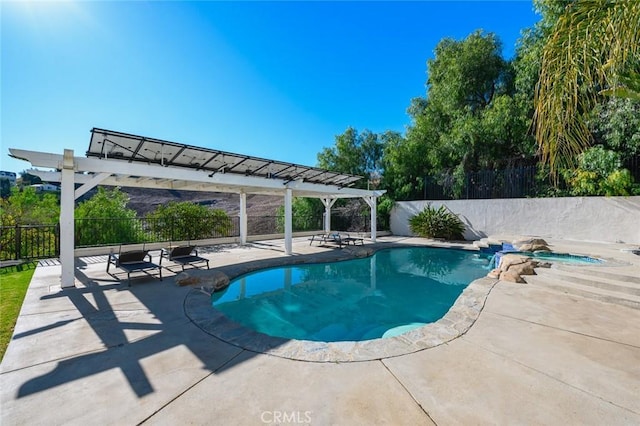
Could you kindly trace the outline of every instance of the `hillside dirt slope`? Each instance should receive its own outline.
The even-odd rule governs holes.
[[[184,191],[157,189],[149,189],[126,187],[120,189],[129,195],[130,199],[128,207],[136,211],[139,216],[143,216],[152,211],[159,205],[166,204],[173,201],[178,202],[188,201],[224,210],[231,216],[239,216],[239,194],[220,193],[216,192]],[[276,216],[277,209],[284,204],[284,197],[247,194],[247,216]]]
[[[223,210],[231,217],[239,217],[239,194],[222,193],[214,192],[186,191],[122,187],[121,191],[129,194],[130,200],[127,206],[136,211],[139,217],[143,217],[154,210],[159,206],[171,202],[181,202],[188,201]],[[250,235],[270,234],[279,232],[276,218],[278,208],[284,205],[284,197],[247,194],[247,205],[248,231]],[[332,229],[342,231],[366,231],[368,227],[369,210],[363,200],[356,198],[340,202],[332,208]],[[317,229],[321,229],[321,223]]]

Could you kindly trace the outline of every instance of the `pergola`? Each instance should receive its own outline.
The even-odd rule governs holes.
[[[62,236],[60,244],[60,259],[62,267],[61,284],[63,288],[75,286],[74,267],[74,212],[75,200],[98,185],[121,186],[196,191],[235,193],[240,195],[240,244],[246,244],[247,237],[246,194],[264,194],[284,197],[285,236],[285,254],[290,255],[292,251],[292,200],[294,196],[321,199],[325,207],[324,231],[330,232],[330,210],[338,198],[363,198],[371,210],[371,241],[376,241],[376,212],[377,198],[387,191],[357,189],[351,186],[363,177],[327,171],[322,169],[199,147],[107,130],[93,128],[91,132],[90,144],[85,157],[75,157],[73,150],[65,149],[64,155],[10,148],[10,156],[30,162],[33,167],[40,167],[57,170],[47,171],[32,169],[27,172],[38,176],[44,181],[61,183],[60,231]]]

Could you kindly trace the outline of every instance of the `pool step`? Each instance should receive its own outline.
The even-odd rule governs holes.
[[[593,287],[614,292],[623,293],[634,296],[640,296],[640,283],[629,282],[624,280],[625,277],[609,273],[605,273],[601,276],[595,275],[593,271],[585,271],[581,270],[575,271],[571,271],[555,268],[536,268],[536,274],[543,276],[549,276],[568,281],[572,283],[590,287]]]
[[[473,245],[478,248],[488,248],[489,246],[489,245],[486,241],[480,240],[478,240],[473,242]]]
[[[489,252],[494,253],[498,251],[502,250],[502,242],[494,239],[488,238],[482,238],[482,239],[474,241],[473,244],[476,248],[480,249],[480,251],[485,252]]]
[[[618,268],[602,267],[581,267],[581,269],[577,271],[574,270],[575,268],[568,270],[566,266],[559,265],[555,268],[558,272],[565,271],[573,272],[575,275],[579,274],[586,275],[590,277],[604,278],[609,280],[613,279],[617,282],[621,282],[631,284],[635,284],[636,287],[640,288],[640,276],[636,276],[630,275],[625,272],[618,272]]]
[[[575,268],[570,269],[548,268],[536,268],[537,275],[524,277],[528,284],[547,289],[594,299],[640,309],[640,283],[636,282],[636,277],[615,273],[610,270],[604,271],[582,270]]]

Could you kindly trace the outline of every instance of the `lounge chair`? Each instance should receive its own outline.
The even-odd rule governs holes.
[[[155,270],[159,270],[159,278],[162,282],[162,270],[161,266],[152,262],[152,258],[148,251],[149,250],[132,250],[130,251],[121,252],[117,254],[111,253],[108,260],[107,267],[107,272],[111,275],[109,271],[111,264],[118,268],[122,269],[127,272],[127,280],[128,286],[131,286],[130,277],[131,272],[144,272],[150,275],[147,271]]]
[[[163,258],[165,258],[172,262],[180,264],[184,272],[185,265],[201,263],[206,263],[208,270],[209,268],[209,260],[199,256],[196,247],[191,245],[184,245],[171,248],[162,249],[161,253],[160,264],[161,266]]]

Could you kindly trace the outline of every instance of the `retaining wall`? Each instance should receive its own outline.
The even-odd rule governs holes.
[[[632,197],[583,197],[498,199],[476,200],[416,201],[397,202],[391,213],[390,227],[393,235],[410,236],[409,218],[421,211],[430,202],[435,208],[444,205],[461,218],[467,227],[464,236],[466,240],[476,240],[489,235],[520,235],[599,242],[622,242],[632,244],[640,244],[640,196]]]

